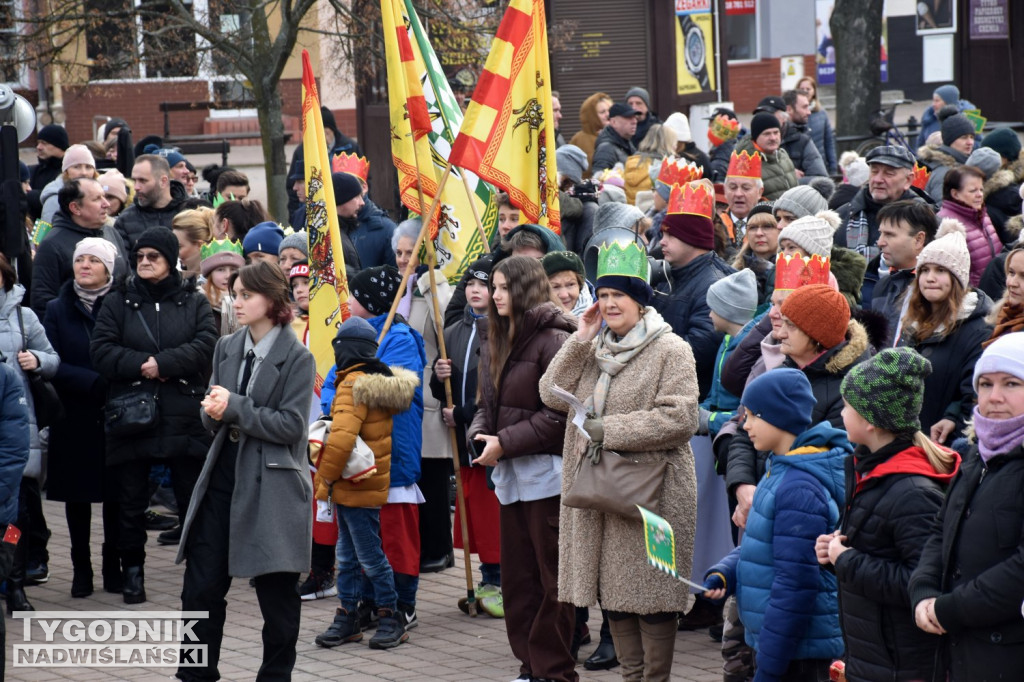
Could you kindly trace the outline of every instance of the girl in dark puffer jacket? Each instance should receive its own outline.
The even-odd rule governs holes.
[[[820,564],[833,564],[840,588],[840,611],[846,647],[846,679],[853,681],[932,680],[940,638],[917,629],[910,608],[908,585],[930,531],[932,521],[942,503],[945,487],[959,468],[959,456],[924,437],[918,416],[924,396],[924,378],[932,371],[929,361],[909,348],[886,349],[850,371],[840,388],[844,400],[843,419],[851,441],[860,444],[846,463],[847,501],[839,531],[819,537],[816,548]]]

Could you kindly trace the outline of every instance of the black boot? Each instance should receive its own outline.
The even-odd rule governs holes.
[[[146,596],[144,584],[144,574],[142,566],[126,566],[123,570],[123,577],[122,592],[124,603],[131,604],[141,603],[146,601]]]
[[[14,560],[6,580],[6,597],[8,614],[12,616],[15,611],[32,611],[36,610],[27,599],[24,589],[25,565],[25,549],[23,545],[19,545],[15,550]]]
[[[71,554],[73,569],[73,577],[71,589],[71,596],[74,598],[84,598],[89,596],[94,592],[93,583],[93,570],[91,564],[91,556],[88,546],[84,549],[72,549]]]
[[[112,593],[121,593],[123,584],[122,577],[120,557],[117,548],[105,542],[102,546],[102,572],[103,588],[105,592]]]

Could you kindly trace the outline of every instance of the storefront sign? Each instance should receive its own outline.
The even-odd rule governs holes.
[[[757,0],[725,0],[725,13],[728,15],[745,15],[756,14]]]
[[[1005,40],[1009,38],[1009,13],[1007,0],[970,0],[968,21],[969,25],[969,36],[971,40]]]
[[[717,74],[715,73],[714,50],[714,20],[711,10],[711,0],[675,0],[676,23],[677,93],[681,95],[697,94],[715,90]]]

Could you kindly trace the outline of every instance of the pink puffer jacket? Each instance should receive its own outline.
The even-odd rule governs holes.
[[[1002,249],[1003,245],[987,213],[984,208],[979,212],[965,205],[951,199],[943,200],[941,209],[937,213],[938,218],[952,218],[961,222],[965,228],[967,245],[971,255],[970,284],[973,287],[977,286],[987,266]]]

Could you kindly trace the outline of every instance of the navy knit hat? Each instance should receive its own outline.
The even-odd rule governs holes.
[[[743,392],[741,404],[757,417],[790,434],[800,435],[811,425],[812,413],[816,403],[809,380],[802,371],[792,368],[780,367],[759,376],[749,383]]]
[[[339,206],[362,194],[362,186],[357,178],[352,174],[341,172],[331,174],[334,193],[335,204]]]
[[[340,325],[336,334],[335,340],[346,339],[359,339],[372,342],[376,345],[377,337],[377,332],[367,321],[359,317],[352,315]]]
[[[280,246],[284,236],[282,228],[276,222],[266,221],[256,225],[247,232],[243,240],[243,251],[245,256],[257,252],[278,255]]]

